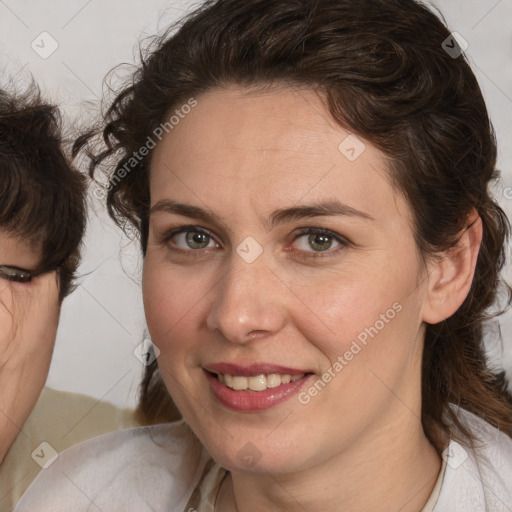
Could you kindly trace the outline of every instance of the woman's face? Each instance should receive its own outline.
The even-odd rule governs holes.
[[[388,163],[382,152],[336,125],[314,92],[277,88],[265,92],[245,91],[232,87],[204,94],[155,149],[151,170],[151,214],[143,287],[147,320],[153,343],[160,349],[159,364],[167,386],[187,422],[219,463],[234,471],[270,471],[277,474],[309,468],[347,452],[368,447],[390,433],[420,428],[420,375],[423,333],[422,311],[427,295],[426,280],[413,237],[410,208],[388,181]]]
[[[29,282],[12,282],[0,277],[0,412],[0,437],[3,441],[0,450],[0,463],[14,440],[35,404],[47,377],[57,329],[60,309],[58,297],[58,282],[54,272],[36,277]],[[12,266],[28,270],[37,269],[40,259],[40,250],[26,241],[0,230],[0,265]]]
[[[47,292],[48,284],[41,285],[41,281],[52,281],[44,275],[27,282],[16,282],[0,277],[0,368],[3,379],[7,373],[11,379],[13,374],[25,372],[31,376],[25,383],[40,381],[40,386],[32,390],[28,384],[21,389],[12,384],[18,398],[23,394],[38,396],[47,375],[58,322],[59,307],[57,295],[58,287],[52,282],[51,292]],[[41,249],[25,240],[0,229],[0,265],[8,266],[33,271],[40,265]],[[41,308],[47,310],[48,314],[42,314]],[[1,393],[5,396],[6,392],[3,388]],[[33,330],[36,334],[29,335]],[[56,282],[54,275],[52,280]],[[41,303],[39,308],[37,303]]]

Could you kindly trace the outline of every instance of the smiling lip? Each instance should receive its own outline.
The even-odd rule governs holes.
[[[220,403],[229,409],[248,412],[265,410],[281,403],[297,393],[304,384],[312,375],[308,370],[294,369],[272,364],[260,363],[245,365],[237,365],[229,363],[217,363],[203,367],[213,394]],[[274,374],[285,375],[303,375],[298,380],[280,384],[276,387],[260,391],[245,390],[241,391],[232,389],[218,379],[217,374],[249,377],[253,376]]]
[[[252,363],[248,365],[240,365],[229,363],[214,363],[216,364],[207,365],[203,368],[212,373],[223,374],[227,374],[247,377],[264,374],[277,374],[286,375],[284,374],[297,375],[303,373],[311,373],[311,370],[297,369],[266,363]]]

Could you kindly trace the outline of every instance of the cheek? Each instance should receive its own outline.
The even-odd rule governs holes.
[[[197,330],[200,320],[197,315],[201,307],[201,303],[208,293],[207,286],[189,273],[180,269],[170,268],[167,264],[162,264],[147,256],[144,267],[142,288],[146,319],[151,338],[162,352],[162,357],[167,357],[167,352],[171,349],[173,351],[189,347],[189,343],[185,344],[179,341],[190,337],[193,330]]]
[[[309,283],[308,290],[304,287],[301,295],[308,298],[306,303],[307,307],[297,305],[291,312],[292,321],[299,331],[326,356],[325,360],[327,365],[346,354],[348,360],[356,359],[381,364],[383,355],[393,351],[402,351],[405,355],[418,330],[421,292],[417,285],[417,276],[420,269],[412,256],[409,260],[398,263],[384,261],[372,268],[352,268],[338,274],[328,281],[314,283]]]
[[[177,300],[177,293],[173,282],[168,279],[153,265],[146,263],[144,268],[143,281],[143,299],[147,324],[153,341],[160,349],[167,333],[173,330],[173,326],[177,324],[180,315],[183,315],[183,301]]]

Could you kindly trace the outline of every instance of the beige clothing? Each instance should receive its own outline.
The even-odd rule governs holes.
[[[42,393],[35,407],[9,451],[0,468],[0,512],[11,512],[18,500],[46,463],[50,461],[55,452],[59,452],[73,445],[90,438],[119,429],[138,426],[130,409],[122,409],[88,396],[45,388]]]

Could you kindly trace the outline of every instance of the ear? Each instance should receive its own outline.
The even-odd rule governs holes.
[[[457,244],[443,253],[432,257],[429,263],[428,289],[424,304],[422,318],[425,323],[436,324],[448,318],[456,312],[468,295],[473,279],[483,232],[482,221],[474,208],[468,218],[464,229]]]

